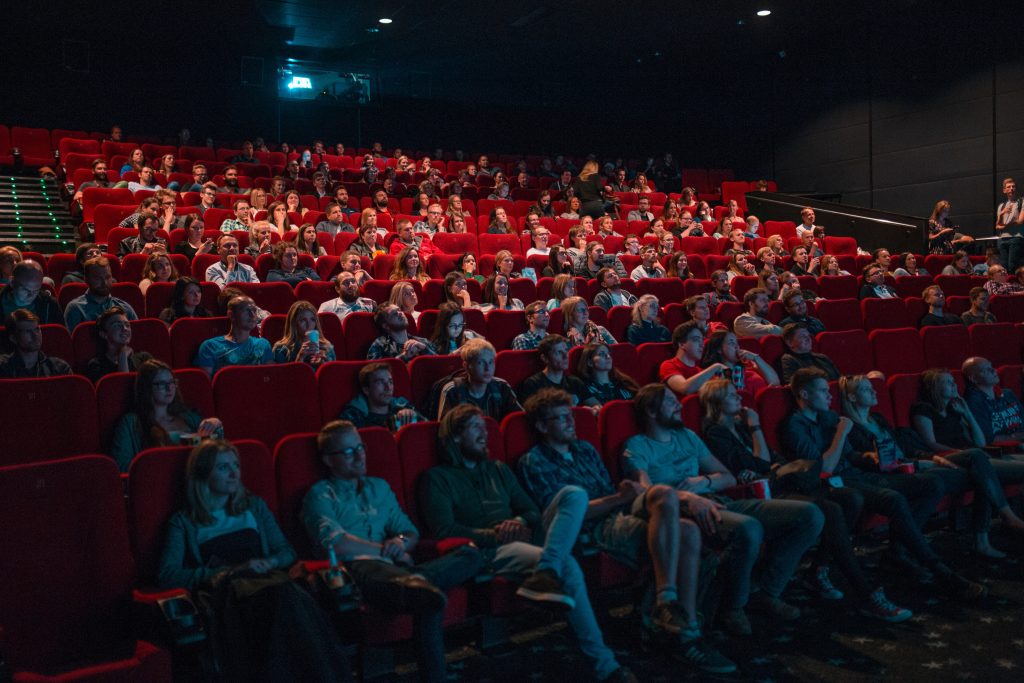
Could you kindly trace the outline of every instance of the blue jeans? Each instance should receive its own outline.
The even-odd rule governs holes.
[[[979,449],[967,449],[943,456],[960,467],[957,470],[938,466],[928,471],[929,475],[941,479],[946,491],[951,494],[959,494],[973,489],[975,496],[972,512],[972,531],[978,534],[989,530],[992,510],[1004,508],[1008,504],[1003,491],[1003,485],[1024,481],[1024,462],[1008,458],[1000,459],[990,459],[986,453]]]
[[[575,600],[575,608],[568,613],[567,620],[575,632],[583,653],[593,661],[597,678],[604,679],[619,667],[614,655],[604,642],[590,603],[583,573],[572,553],[583,522],[589,501],[586,491],[576,486],[566,486],[557,493],[543,513],[542,525],[545,532],[545,540],[543,548],[524,542],[512,542],[498,547],[493,562],[494,570],[500,574],[524,574],[536,569],[549,569],[561,578],[565,592]]]
[[[760,589],[773,598],[779,598],[803,556],[819,536],[824,524],[824,515],[816,506],[808,502],[793,500],[777,500],[743,499],[729,502],[722,514],[722,520],[717,535],[728,542],[727,554],[730,560],[724,563],[723,573],[730,577],[729,593],[730,609],[744,608],[749,598],[752,568],[758,557],[762,543],[766,545],[764,567],[760,579]]]
[[[469,580],[479,572],[483,561],[476,547],[463,546],[437,559],[407,569],[381,560],[356,560],[346,563],[347,568],[369,604],[388,605],[387,594],[392,594],[390,582],[394,579],[413,574],[419,574],[436,587],[445,592]],[[432,683],[440,683],[446,680],[443,633],[443,610],[414,616],[415,637],[417,644],[417,659],[420,680]]]
[[[997,239],[997,246],[1000,256],[1000,260],[1009,273],[1013,273],[1019,265],[1024,265],[1024,260],[1022,260],[1022,252],[1024,252],[1024,238],[1018,237],[1005,237]]]

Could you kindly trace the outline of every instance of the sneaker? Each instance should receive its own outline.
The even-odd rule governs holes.
[[[799,608],[789,604],[778,598],[772,597],[762,592],[754,595],[751,599],[749,604],[752,607],[784,621],[794,621],[800,618],[801,614]]]
[[[748,617],[743,609],[733,609],[724,613],[720,620],[719,624],[725,631],[734,636],[748,636],[752,635],[752,627]]]
[[[687,627],[688,623],[681,608],[677,602],[657,604],[651,613],[648,623],[651,629],[669,633],[673,635],[679,635],[683,629]]]
[[[535,570],[528,578],[526,578],[517,590],[516,595],[533,601],[542,602],[561,609],[570,610],[574,608],[576,604],[573,598],[566,593],[562,582],[552,570]]]
[[[833,585],[829,576],[829,568],[826,566],[821,566],[816,569],[813,575],[805,580],[805,587],[817,594],[821,599],[833,601],[843,600],[845,594]]]
[[[878,588],[870,595],[866,604],[859,609],[862,615],[878,619],[892,623],[899,623],[910,619],[914,614],[908,609],[900,607],[891,602],[884,593],[883,588]]]
[[[716,674],[726,674],[735,672],[737,668],[736,664],[717,651],[705,638],[699,637],[692,640],[680,643],[680,649],[673,653],[674,657],[705,673]]]

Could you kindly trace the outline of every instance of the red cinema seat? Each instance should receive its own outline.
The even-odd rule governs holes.
[[[886,299],[874,298],[860,300],[864,329],[869,332],[878,329],[890,329],[910,327],[916,327],[916,321],[911,321],[906,309],[905,303],[901,299],[895,298]]]
[[[468,233],[437,233],[432,239],[434,245],[440,253],[459,255],[468,252],[476,254],[479,248],[477,235]]]
[[[1021,341],[1018,326],[1008,323],[976,324],[970,326],[968,330],[970,338],[972,354],[987,358],[996,367],[1007,365],[1013,365],[1021,363]]]
[[[796,403],[788,386],[769,386],[759,391],[755,399],[756,409],[762,424],[767,426],[763,432],[770,449],[781,453],[778,429],[786,418],[796,409]]]
[[[444,378],[457,372],[463,368],[462,360],[458,354],[451,355],[421,356],[413,359],[409,364],[408,371],[412,390],[404,396],[410,397],[414,405],[423,412],[428,419],[435,419],[437,414],[425,414],[430,412],[432,392],[435,384]]]
[[[345,342],[345,356],[350,360],[357,360],[366,359],[368,350],[375,339],[379,336],[379,332],[374,322],[374,314],[367,312],[356,312],[348,315],[342,321],[342,326]]]
[[[828,331],[833,332],[852,330],[863,330],[863,325],[860,302],[853,298],[848,299],[826,299],[815,302],[815,314],[823,323]]]
[[[969,296],[970,289],[983,286],[987,278],[968,275],[957,275],[953,276],[940,274],[935,277],[934,283],[942,288],[947,297],[952,296]],[[938,274],[939,270],[930,270]],[[925,259],[933,257],[938,255],[931,255]]]
[[[91,187],[83,190],[82,201],[83,210],[82,219],[85,223],[93,222],[95,210],[98,205],[103,204],[126,206],[131,205],[136,207],[140,203],[136,201],[132,192],[126,188],[105,188]]]
[[[625,442],[640,431],[637,425],[633,401],[624,400],[616,400],[605,404],[600,411],[598,418],[598,424],[600,439],[600,448],[605,466],[615,484],[622,478],[621,456]]]
[[[686,297],[684,281],[678,278],[644,278],[637,282],[637,297],[647,294],[651,294],[658,297],[659,304],[663,307],[669,304],[682,302]]]
[[[904,276],[895,278],[895,289],[898,295],[903,298],[914,297],[921,297],[925,288],[933,285],[933,278],[928,275],[918,275],[914,276]]]
[[[71,364],[74,355],[71,337],[67,328],[62,324],[44,324],[40,326],[42,334],[42,350],[45,355],[58,358]]]
[[[998,372],[1000,379],[1000,384],[1003,389],[1007,389],[1013,392],[1016,396],[1020,396],[1022,392],[1022,384],[1024,384],[1024,365],[1017,364],[999,366]]]
[[[495,362],[495,375],[504,379],[510,384],[514,391],[518,391],[520,385],[524,380],[543,369],[543,363],[537,350],[503,350],[498,353]]]
[[[286,314],[296,300],[293,288],[287,282],[263,282],[259,283],[231,283],[253,299],[257,306],[274,314]]]
[[[11,147],[19,149],[25,166],[37,166],[54,164],[54,149],[51,143],[50,130],[43,128],[31,128],[16,126],[11,128]]]
[[[262,441],[270,447],[287,434],[297,431],[316,431],[322,425],[315,374],[311,367],[301,363],[289,363],[278,365],[246,366],[231,366],[220,369],[213,379],[213,392],[217,415],[224,424],[225,432],[235,438],[253,438]],[[279,399],[281,388],[287,388],[288,399]]]
[[[742,276],[738,275],[733,278],[730,284],[730,288],[732,293],[737,299],[742,300],[747,291],[758,286],[758,276]]]
[[[632,376],[641,386],[651,382],[659,382],[658,373],[661,363],[673,356],[675,352],[674,345],[670,342],[641,343],[637,348],[637,362]]]
[[[971,356],[970,338],[967,328],[962,325],[944,325],[923,327],[919,331],[927,368],[943,368],[959,370],[964,360]]]
[[[787,239],[796,236],[796,223],[792,221],[780,221],[766,220],[764,224],[765,231],[764,235],[766,238],[777,234]]]
[[[228,319],[224,317],[210,317],[208,318],[182,318],[177,320],[171,325],[170,334],[172,353],[172,367],[177,368],[190,368],[195,367],[195,356],[202,342],[211,338],[225,335],[229,329]]]
[[[841,276],[822,276],[817,279],[816,290],[820,297],[827,300],[842,299],[858,299],[859,287],[856,277],[852,276]]]
[[[136,580],[136,568],[130,550],[121,480],[115,463],[105,456],[90,456],[0,469],[0,572],[5,579],[0,586],[0,622],[3,626],[5,666],[15,681],[172,681],[171,658],[168,652],[137,638],[131,617],[132,587]]]
[[[514,255],[521,255],[521,242],[518,236],[514,235],[488,234],[482,234],[478,236],[479,252],[482,254],[492,255],[502,250],[508,250]],[[517,269],[521,270],[521,266],[517,264]]]
[[[828,254],[837,255],[857,255],[857,243],[854,237],[826,236],[824,240],[823,250]]]
[[[65,137],[60,139],[55,139],[51,141],[54,147],[59,150],[61,160],[67,163],[69,154],[75,154],[83,156],[90,156],[94,159],[102,157],[101,147],[99,141],[88,139],[80,139],[72,137]]]
[[[868,335],[875,361],[874,368],[888,375],[924,372],[927,367],[919,335],[915,329],[909,328],[883,329],[874,330]]]
[[[521,311],[493,310],[486,315],[487,330],[486,337],[497,349],[512,349],[512,343],[516,336],[523,333],[529,329],[525,314]]]
[[[23,438],[10,438],[0,454],[0,466],[52,460],[82,454],[98,452],[99,444],[95,393],[91,383],[84,376],[72,375],[47,378],[17,379],[0,379],[0,411],[7,425],[16,425]]]
[[[742,301],[731,302],[727,301],[720,302],[714,313],[714,320],[721,322],[731,329],[735,318],[747,311]]]
[[[894,420],[893,425],[904,427],[911,426],[910,419],[910,407],[918,401],[921,375],[914,373],[909,374],[899,374],[887,378],[886,382],[891,400],[892,414]]]
[[[1017,323],[1024,322],[1024,296],[1019,295],[999,296],[991,297],[989,309],[999,322],[1010,323]]]
[[[380,361],[353,360],[349,361],[338,361],[327,363],[319,368],[316,375],[321,414],[326,422],[337,418],[345,406],[361,392],[358,377],[360,370],[365,366],[372,363],[385,363],[390,367],[394,388],[394,395],[408,398],[411,394],[411,389],[408,369],[402,361],[393,358]]]
[[[186,446],[150,448],[140,452],[132,462],[128,474],[127,496],[129,525],[133,551],[139,570],[140,581],[143,586],[154,586],[156,582],[168,519],[185,505],[186,464],[192,448]],[[232,443],[238,448],[242,482],[249,491],[263,499],[272,512],[278,509],[273,457],[265,445],[255,440],[233,439]]]
[[[867,333],[858,328],[844,331],[827,331],[818,334],[816,338],[816,350],[830,358],[841,374],[865,374],[875,368]]]
[[[320,305],[327,301],[337,298],[337,293],[332,283],[327,281],[303,281],[295,287],[295,296],[296,300],[304,300],[309,302],[319,309]]]
[[[161,320],[150,318],[145,318],[129,322],[132,331],[131,346],[135,351],[150,353],[155,359],[170,364],[172,359],[170,340],[167,326]],[[73,359],[64,359],[70,361],[78,372],[84,372],[89,361],[99,354],[99,343],[96,321],[87,321],[77,326],[71,333],[72,344],[74,351]]]
[[[329,477],[330,472],[319,456],[316,444],[316,433],[299,433],[290,435],[279,441],[274,450],[274,465],[280,523],[282,531],[300,557],[310,559],[321,556],[321,552],[315,552],[302,522],[301,511],[304,497],[315,483]],[[375,459],[367,458],[368,469],[372,466],[370,461]]]
[[[153,318],[158,317],[164,309],[171,305],[175,283],[167,283],[159,282],[150,284],[144,296],[145,302],[145,316]],[[202,293],[201,303],[208,312],[214,313],[217,309],[217,300],[221,289],[216,283],[201,283]],[[140,316],[142,311],[136,311]]]

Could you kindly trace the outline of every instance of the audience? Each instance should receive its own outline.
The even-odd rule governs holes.
[[[804,554],[816,540],[823,526],[823,515],[812,503],[795,500],[741,499],[731,500],[720,492],[736,485],[736,479],[712,454],[698,436],[683,425],[680,402],[664,384],[650,384],[641,389],[633,402],[640,432],[625,442],[622,460],[624,475],[645,487],[665,485],[688,497],[702,495],[720,505],[713,527],[702,529],[704,537],[717,547],[724,547],[724,565],[720,567],[724,580],[720,623],[730,633],[741,636],[751,635],[752,628],[744,610],[749,600],[756,609],[782,621],[793,621],[801,616],[799,609],[783,601],[780,597]],[[760,591],[751,595],[751,573],[760,555],[763,563],[760,578]]]
[[[587,493],[588,502],[583,529],[587,545],[594,546],[634,565],[647,553],[653,565],[655,600],[644,620],[645,628],[674,650],[677,657],[706,673],[730,673],[736,670],[736,665],[716,651],[711,643],[703,637],[697,603],[698,578],[701,550],[700,525],[711,528],[719,516],[716,503],[694,496],[682,496],[667,486],[644,487],[638,482],[623,478],[615,487],[598,451],[590,443],[577,437],[572,409],[573,398],[563,390],[544,389],[525,403],[526,420],[538,436],[538,443],[519,459],[518,465],[523,486],[539,507],[548,508],[567,486],[578,487]],[[681,519],[680,512],[694,519]]]
[[[287,314],[283,336],[272,347],[274,363],[303,362],[316,368],[326,362],[336,360],[335,352],[332,344],[324,337],[316,309],[309,301],[300,300],[292,304]]]
[[[767,291],[761,288],[754,288],[747,291],[744,296],[744,304],[747,308],[747,312],[741,314],[734,319],[733,327],[737,337],[759,338],[770,335],[778,335],[782,331],[780,327],[770,322],[767,318],[769,307],[769,296]]]
[[[941,560],[921,533],[906,497],[898,492],[876,484],[871,476],[854,465],[866,457],[865,453],[855,451],[848,438],[854,422],[830,410],[831,396],[826,377],[818,369],[801,369],[795,375],[789,383],[798,408],[781,424],[780,435],[784,456],[790,461],[807,460],[814,475],[828,478],[827,495],[849,511],[862,506],[864,513],[881,513],[890,519],[890,553],[899,545],[911,557],[912,561],[940,580],[937,588],[958,598],[975,599],[983,597],[989,592],[985,586],[960,576]]]
[[[808,307],[802,290],[797,288],[788,290],[782,297],[782,301],[788,315],[778,325],[783,328],[794,323],[804,325],[813,338],[826,329],[821,319],[808,315]]]
[[[237,238],[230,234],[221,234],[217,240],[217,248],[220,260],[207,268],[205,275],[206,281],[214,282],[223,288],[227,283],[242,282],[260,283],[260,281],[253,267],[239,261],[239,243]]]
[[[606,267],[600,269],[595,278],[601,289],[595,296],[593,301],[594,305],[599,307],[606,311],[615,306],[633,306],[637,300],[636,296],[622,288],[620,278],[613,268]]]
[[[72,374],[72,369],[66,361],[55,357],[49,357],[41,351],[43,339],[39,317],[28,309],[16,309],[5,317],[6,337],[12,349],[11,353],[0,356],[0,378],[8,378],[49,377]]]
[[[158,360],[148,360],[140,364],[135,380],[132,409],[121,417],[113,433],[110,454],[122,472],[128,472],[131,462],[138,453],[148,448],[176,445],[193,445],[204,439],[221,439],[224,435],[222,422],[215,417],[205,418],[187,405],[170,366]]]
[[[677,326],[673,332],[671,341],[675,351],[673,357],[662,362],[659,368],[658,378],[679,396],[697,393],[703,384],[712,379],[732,372],[732,368],[720,362],[701,368],[701,361],[704,348],[705,334],[698,320],[691,320]]]
[[[139,286],[140,292],[144,295],[152,283],[157,282],[175,282],[179,277],[178,271],[170,257],[166,252],[158,252],[150,255],[147,259],[142,271]]]
[[[416,409],[409,400],[402,396],[396,396],[394,390],[394,381],[390,366],[383,362],[372,362],[361,366],[358,375],[359,392],[342,410],[338,418],[351,422],[358,428],[369,427],[383,427],[395,432],[405,425],[427,420]]]
[[[176,281],[169,306],[161,311],[159,318],[169,326],[177,319],[191,317],[210,317],[210,314],[201,303],[202,297],[202,286],[200,282],[191,276],[183,276]]]
[[[844,594],[832,582],[829,576],[829,561],[834,562],[847,580],[861,605],[860,612],[867,616],[894,623],[905,621],[913,616],[912,612],[889,601],[881,587],[872,588],[854,551],[850,530],[860,512],[851,508],[849,516],[845,509],[826,495],[827,489],[811,479],[808,483],[808,491],[801,492],[786,486],[784,478],[776,476],[777,457],[769,448],[757,413],[752,409],[743,407],[734,385],[729,380],[713,379],[700,388],[700,399],[704,408],[703,435],[709,451],[740,483],[748,484],[761,479],[773,498],[809,501],[819,508],[824,518],[818,549],[812,553],[810,575],[807,585],[821,598],[828,601],[843,600]]]
[[[974,356],[964,361],[961,368],[962,373],[968,384],[963,398],[983,433],[986,445],[998,442],[1024,442],[1024,409],[1019,398],[1008,388],[1000,387],[1000,377],[991,362],[985,358]],[[1016,450],[1020,451],[1020,444],[1016,443]]]
[[[924,289],[922,295],[923,301],[928,307],[928,311],[918,322],[919,327],[950,325],[964,325],[963,319],[955,315],[944,311],[946,299],[944,293],[940,287],[935,284]]]
[[[65,325],[65,317],[56,298],[45,288],[42,266],[33,259],[19,261],[13,268],[9,282],[0,289],[0,316],[5,318],[16,310],[22,309],[32,312],[38,319],[41,324],[54,324]]]
[[[118,306],[129,320],[139,319],[134,310],[127,302],[110,295],[113,282],[109,260],[102,256],[87,260],[84,267],[85,279],[89,289],[86,293],[70,301],[67,305],[64,312],[66,324],[69,330],[73,330],[80,323],[97,319],[103,311]]]
[[[826,355],[812,352],[813,338],[809,329],[802,323],[789,323],[783,328],[782,338],[787,350],[780,359],[781,379],[783,383],[788,383],[799,369],[812,367],[821,370],[830,382],[839,379],[840,373],[832,361]]]
[[[892,287],[885,283],[885,271],[877,262],[871,264],[864,269],[864,283],[861,288],[859,294],[859,299],[872,298],[898,298],[898,295]]]
[[[267,278],[268,282],[284,281],[293,287],[304,281],[319,281],[320,277],[314,269],[307,266],[299,267],[299,252],[295,244],[287,241],[281,241],[273,246],[273,254],[276,267],[268,271]]]
[[[289,568],[297,559],[265,501],[247,491],[242,482],[238,449],[230,443],[216,438],[194,447],[186,465],[185,507],[169,519],[157,578],[162,588],[187,588],[197,595],[202,591],[212,594],[206,605],[214,620],[214,632],[230,636],[213,639],[216,655],[225,677],[231,680],[289,677],[305,680],[352,681],[351,669],[329,618],[323,613],[311,593],[289,578]]]
[[[379,360],[385,358],[395,358],[407,362],[420,355],[436,355],[436,351],[427,339],[408,334],[409,321],[399,306],[389,303],[379,307],[374,317],[374,321],[381,334],[370,346],[367,356],[367,360]]]
[[[632,306],[632,321],[627,330],[627,341],[635,346],[650,342],[668,342],[671,338],[671,334],[667,328],[661,324],[659,316],[660,310],[660,305],[657,297],[651,294],[646,294],[639,297]]]
[[[607,329],[591,321],[589,317],[589,308],[585,300],[577,295],[565,299],[560,305],[563,321],[563,332],[572,347],[600,341],[609,345],[617,343],[615,339]]]
[[[970,308],[961,315],[961,319],[964,324],[969,326],[974,324],[993,323],[997,322],[996,317],[988,310],[990,297],[989,292],[983,287],[974,287],[969,292],[970,304]]]
[[[411,555],[419,538],[419,532],[403,511],[388,483],[383,479],[367,476],[367,450],[355,425],[338,419],[324,426],[316,440],[320,458],[330,471],[330,477],[314,485],[303,500],[302,519],[313,549],[319,556],[342,562],[367,603],[393,613],[412,613],[420,681],[443,683],[446,679],[442,622],[448,590],[473,578],[482,567],[481,553],[473,544],[463,545],[431,561],[416,564]]]
[[[583,573],[572,553],[588,513],[588,499],[585,491],[573,485],[560,489],[542,512],[521,487],[512,471],[505,463],[489,458],[485,411],[476,405],[456,405],[442,417],[438,435],[439,463],[423,474],[420,485],[424,521],[432,536],[442,539],[455,537],[472,539],[494,572],[513,575],[520,584],[517,595],[542,604],[552,604],[568,611],[567,618],[579,641],[582,650],[592,662],[596,679],[604,681],[637,681],[636,677],[618,663],[613,652],[604,642],[588,596]],[[486,501],[478,494],[482,490],[489,492]]]
[[[457,353],[462,346],[469,340],[480,337],[474,331],[466,328],[462,305],[454,302],[444,302],[440,304],[432,338],[430,342],[435,351],[441,355],[447,355]]]
[[[469,340],[458,350],[463,363],[463,373],[457,373],[455,377],[441,388],[437,419],[441,420],[449,412],[465,405],[474,406],[482,415],[490,417],[499,422],[508,414],[522,410],[516,394],[505,380],[495,376],[495,347],[485,340],[478,338]]]
[[[137,370],[145,362],[152,359],[152,355],[146,352],[136,352],[129,346],[132,336],[132,327],[123,310],[115,306],[103,312],[96,321],[95,330],[98,354],[87,362],[84,374],[94,383],[104,376],[116,372],[131,372]]]
[[[1001,265],[994,265],[989,268],[987,275],[988,280],[983,286],[991,296],[1004,295],[1020,295],[1024,294],[1024,284],[1017,282],[1009,281],[1008,270]]]
[[[614,358],[610,347],[603,343],[595,343],[584,346],[580,353],[576,369],[578,378],[583,384],[584,391],[582,395],[586,395],[596,406],[602,406],[610,401],[630,399],[637,393],[638,387],[634,379],[614,366]]]
[[[741,348],[735,334],[727,331],[715,331],[707,338],[700,364],[705,368],[719,363],[725,365],[729,370],[728,374],[746,403],[751,403],[761,387],[779,385],[778,373],[758,354]]]
[[[522,381],[516,390],[516,395],[522,404],[536,393],[545,388],[556,388],[566,391],[573,399],[573,405],[586,405],[593,408],[598,405],[598,400],[589,395],[580,379],[569,374],[569,344],[566,338],[556,334],[548,334],[540,343],[537,350],[539,358],[543,365],[543,369]]]
[[[486,312],[494,310],[524,310],[524,306],[521,300],[509,296],[509,277],[496,272],[484,282],[482,289],[480,309]]]
[[[266,340],[252,335],[258,324],[258,309],[253,300],[247,296],[233,296],[228,302],[226,312],[229,322],[229,330],[227,334],[206,340],[200,346],[195,359],[195,365],[212,377],[223,367],[238,365],[260,365],[273,363],[273,353],[270,343]]]

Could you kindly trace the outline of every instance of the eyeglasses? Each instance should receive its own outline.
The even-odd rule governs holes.
[[[339,456],[349,460],[357,454],[366,454],[366,446],[362,443],[360,443],[355,446],[339,450],[326,452],[324,455],[328,457]]]

